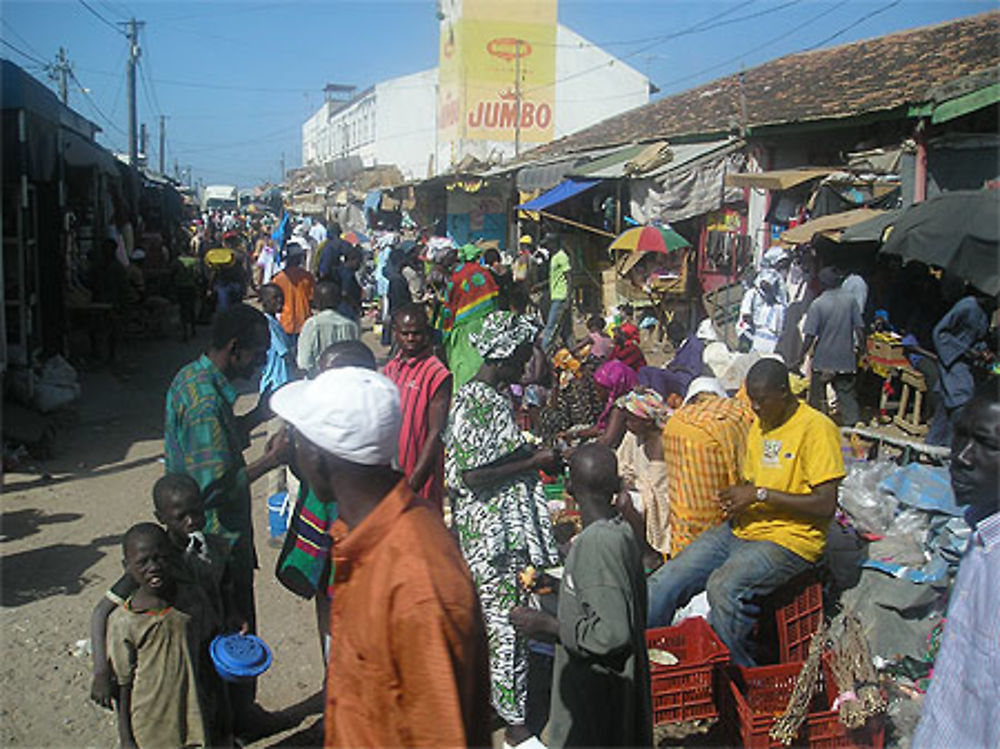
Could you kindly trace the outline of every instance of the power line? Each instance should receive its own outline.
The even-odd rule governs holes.
[[[0,42],[22,56],[23,57],[44,67],[48,64],[39,58],[22,50],[2,37],[0,37]]]
[[[117,76],[118,84],[116,88],[111,110],[111,116],[114,117],[117,113],[117,108],[122,90],[123,90],[125,82],[125,77],[121,75]],[[119,67],[123,66],[128,55],[128,51],[125,50],[119,60]]]
[[[110,21],[102,15],[84,0],[78,0],[79,3],[98,19],[118,34],[124,34],[116,25],[116,24]]]
[[[113,129],[119,133],[127,137],[127,133],[114,123],[99,107],[88,89],[78,78],[75,73],[71,70],[69,74],[80,88],[85,95],[88,102],[94,111]]]
[[[843,0],[832,7],[758,46],[708,67],[690,74],[674,79],[663,84],[664,87],[673,85],[697,78],[707,73],[723,68],[769,47],[773,44],[784,39],[805,27],[838,10],[848,4],[848,0]]]
[[[12,34],[31,52],[39,56],[45,56],[41,52],[27,41],[27,40],[14,29],[6,19],[0,16],[0,21],[8,30]]]
[[[865,21],[875,16],[887,11],[893,7],[900,4],[903,0],[893,0],[893,1],[860,17],[855,21],[813,45],[802,50],[802,52],[808,52],[823,46],[837,38],[851,29],[856,27]]]
[[[144,54],[140,62],[141,72],[146,80],[142,83],[145,91],[147,82],[152,95],[153,102],[150,102],[151,106],[155,105],[155,109],[158,114],[163,114],[155,88],[153,84],[152,75],[152,67],[148,42],[148,35],[147,41],[143,50]],[[149,100],[149,91],[146,91],[147,101]]]
[[[730,8],[709,18],[704,19],[692,25],[671,33],[653,38],[649,44],[632,51],[620,58],[622,61],[640,54],[665,41],[691,33],[695,33],[705,29],[706,25],[738,10],[741,6],[735,5]],[[524,93],[550,88],[554,88],[557,84],[572,80],[613,65],[620,59],[612,57],[609,61],[555,80],[550,84],[544,84],[527,89]],[[757,0],[747,0],[743,7],[750,5]]]
[[[804,0],[789,0],[783,4],[726,20],[717,21],[722,16],[735,11],[739,6],[733,8],[725,12],[704,20],[682,30],[628,40],[615,40],[600,42],[586,42],[565,44],[527,41],[537,46],[552,46],[573,49],[581,49],[591,47],[601,48],[664,41],[691,34],[701,33],[729,25],[771,14],[801,3]],[[747,2],[742,7],[744,8],[752,2]]]

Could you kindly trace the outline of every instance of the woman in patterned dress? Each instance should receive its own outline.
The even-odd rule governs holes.
[[[489,635],[492,705],[506,725],[506,744],[530,747],[537,741],[525,726],[527,687],[527,643],[518,637],[509,621],[509,612],[520,603],[517,573],[529,564],[539,569],[559,563],[538,469],[555,470],[560,460],[552,450],[532,450],[517,427],[510,400],[498,391],[501,386],[518,381],[530,356],[537,327],[529,319],[506,311],[495,311],[484,320],[482,330],[470,338],[484,362],[475,377],[455,392],[444,440],[446,449],[446,478],[452,502],[453,524],[479,594]]]

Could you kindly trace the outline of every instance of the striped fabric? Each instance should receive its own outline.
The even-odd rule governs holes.
[[[206,519],[205,532],[223,535],[232,542],[242,539],[247,543],[253,537],[250,510],[250,489],[243,453],[248,444],[247,435],[238,428],[232,409],[237,393],[227,379],[206,355],[202,355],[199,359],[183,367],[175,376],[166,397],[164,449],[166,473],[184,473],[195,480],[202,492]]]
[[[439,359],[428,352],[426,355],[408,359],[400,353],[386,364],[383,371],[399,388],[401,399],[402,421],[399,442],[399,458],[401,470],[407,475],[412,474],[428,434],[428,407],[435,393],[451,379],[451,373]],[[427,481],[418,493],[441,508],[443,503],[443,486],[444,458],[442,449],[437,462]]]
[[[454,326],[464,320],[475,318],[486,314],[494,309],[498,288],[492,275],[486,268],[473,261],[459,264],[455,269],[448,284],[447,293],[447,300],[442,311],[442,327],[445,332],[451,331]]]
[[[671,549],[671,555],[675,556],[702,532],[722,521],[723,514],[717,498],[718,490],[740,483],[748,432],[754,416],[748,404],[740,398],[723,398],[707,395],[678,409],[669,420],[663,431],[665,461],[667,466]]]

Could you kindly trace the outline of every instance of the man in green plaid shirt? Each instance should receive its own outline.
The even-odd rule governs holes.
[[[256,561],[252,528],[250,483],[282,463],[278,440],[270,444],[262,457],[248,466],[242,454],[249,445],[249,432],[269,417],[269,392],[262,393],[256,407],[246,414],[237,417],[232,409],[238,394],[231,384],[232,379],[254,377],[265,361],[270,337],[267,320],[260,312],[244,304],[236,304],[215,318],[209,351],[177,372],[167,393],[165,420],[165,460],[167,473],[182,473],[194,478],[201,490],[206,519],[205,532],[222,535],[231,542],[236,602],[251,632],[255,631],[254,576]]]

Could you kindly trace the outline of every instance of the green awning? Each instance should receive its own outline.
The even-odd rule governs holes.
[[[963,95],[942,103],[935,107],[931,120],[933,125],[942,123],[1000,102],[1000,82],[970,93]]]

